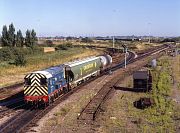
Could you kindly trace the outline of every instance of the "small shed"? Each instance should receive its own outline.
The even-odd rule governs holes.
[[[137,71],[133,73],[133,85],[135,89],[148,89],[148,83],[149,77],[149,73],[148,69],[143,68],[143,69]]]

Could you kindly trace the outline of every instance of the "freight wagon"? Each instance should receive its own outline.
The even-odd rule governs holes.
[[[86,81],[89,77],[98,75],[100,73],[101,65],[102,67],[101,61],[99,57],[92,57],[88,58],[85,58],[87,59],[72,62],[66,63],[65,66],[66,79],[69,84],[70,82],[70,86],[73,88],[82,82]]]

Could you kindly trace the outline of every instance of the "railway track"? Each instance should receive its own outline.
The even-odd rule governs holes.
[[[100,49],[100,50],[105,52],[103,53],[110,53],[114,52],[117,53],[120,51],[118,49],[114,50],[112,49],[114,48],[110,48],[101,46],[86,46],[87,48],[96,49]],[[17,89],[23,87],[24,82],[20,82],[18,83],[4,87],[0,87],[0,93],[5,91],[8,90]],[[112,54],[114,59],[115,64],[118,63],[118,59],[121,58],[119,55],[114,55]],[[157,49],[151,49],[153,50],[151,51],[156,50],[159,48],[160,48],[162,47],[157,47]],[[143,56],[145,54],[142,53],[139,55]],[[81,45],[77,47],[83,47]],[[148,51],[145,52],[148,53]],[[104,49],[106,50],[101,50]]]
[[[132,75],[131,74],[135,71],[136,71],[142,67],[149,62],[146,59],[143,63],[139,63],[138,65],[128,68],[127,69],[126,71],[121,70],[121,73],[118,74],[118,71],[115,77],[109,82],[105,84],[93,98],[86,106],[81,112],[79,116],[76,118],[78,119],[80,123],[85,124],[90,124],[95,120],[97,115],[100,110],[101,106],[105,101],[110,94],[114,92],[114,86],[126,76]],[[133,59],[129,59],[127,63],[128,64],[132,63],[150,56],[153,55],[157,58],[159,55],[158,56],[158,51],[160,52],[167,49],[167,47],[162,47],[155,50],[151,51],[147,53],[137,57],[138,58]],[[122,67],[123,65],[124,64],[120,64],[113,68],[113,71],[117,70],[117,69]],[[157,55],[153,54],[156,53]]]
[[[53,109],[55,107],[63,101],[67,99],[73,94],[84,86],[101,76],[99,76],[94,78],[93,78],[87,81],[86,83],[82,84],[69,92],[59,97],[53,103],[43,110],[35,109],[30,108],[30,109],[25,110],[19,114],[18,114],[14,117],[8,120],[7,122],[0,126],[0,132],[7,133],[11,133],[15,131],[18,133],[23,133],[27,131],[28,131],[29,128],[35,126],[38,120],[40,119]]]
[[[6,103],[4,103],[0,104],[1,108],[0,109],[0,116],[1,120],[4,116],[11,114],[15,112],[17,112],[21,109],[25,109],[25,105],[26,106],[24,102],[24,99],[22,98],[16,98],[18,99],[14,99],[10,101],[9,101]]]
[[[24,110],[19,114],[18,114],[14,117],[8,120],[7,122],[0,126],[0,132],[7,133],[14,132],[12,131],[22,132],[26,132],[30,127],[34,126],[36,122],[50,111],[56,106],[66,99],[71,95],[81,88],[86,85],[90,82],[94,80],[103,75],[108,73],[108,69],[107,71],[103,73],[103,74],[96,77],[92,78],[86,82],[82,84],[66,94],[65,94],[61,96],[53,103],[49,106],[43,110],[39,110],[39,109],[34,110],[30,109]],[[117,61],[116,62],[117,64]]]
[[[20,132],[24,132],[28,131],[29,128],[36,125],[37,121],[45,115],[50,111],[56,106],[66,99],[69,99],[67,98],[85,85],[103,75],[108,73],[109,70],[107,70],[107,71],[97,77],[91,79],[86,82],[87,83],[82,84],[75,89],[74,89],[66,94],[65,94],[61,96],[52,104],[43,110],[35,109],[29,109],[25,110],[19,115],[17,115],[9,120],[7,122],[0,126],[0,132],[7,133],[13,132],[15,131]],[[98,112],[101,105],[106,98],[111,92],[112,91],[107,89],[105,92],[104,89],[101,90],[97,93],[100,94],[101,94],[101,91],[104,95],[102,97],[98,97],[97,95],[97,99],[103,99],[101,100],[96,100],[98,101],[102,101],[101,103],[97,102],[93,108],[96,108],[94,112],[95,112],[93,118],[94,120]],[[114,67],[110,69],[113,71],[114,71],[122,67],[124,63],[122,63],[117,65]],[[129,63],[134,60],[131,59],[134,58],[134,54],[130,52],[129,54],[130,54],[128,61],[128,63]],[[109,83],[109,87],[111,88],[112,84]],[[97,108],[98,106],[98,110]]]
[[[21,83],[18,83],[4,87],[1,87],[0,89],[0,93],[6,90],[11,89],[16,89],[23,86],[23,82],[19,82]]]
[[[12,85],[9,85],[4,87],[0,87],[0,93],[6,92],[8,90],[15,90],[23,87],[24,83],[23,80],[22,82],[16,83]],[[94,46],[85,46],[88,48],[92,49],[96,49],[100,51],[102,51],[107,54],[110,53],[114,52],[112,51],[112,47],[111,49],[106,47]],[[117,55],[112,54],[113,58],[116,58],[117,60]],[[17,92],[13,93],[10,95],[15,95]],[[78,46],[75,47],[85,47],[80,45]],[[5,100],[9,100],[9,98],[5,98]],[[4,99],[0,101],[0,103],[4,101]],[[115,52],[120,52],[116,50]]]

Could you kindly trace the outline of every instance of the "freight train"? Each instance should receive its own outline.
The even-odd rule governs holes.
[[[27,104],[40,106],[38,105],[45,105],[45,106],[53,102],[55,98],[66,93],[77,86],[83,82],[85,82],[90,78],[98,75],[102,72],[110,67],[112,63],[112,57],[109,55],[103,55],[101,56],[94,56],[80,60],[78,60],[71,62],[66,63],[46,69],[40,71],[36,71],[28,74],[24,77],[24,99]]]

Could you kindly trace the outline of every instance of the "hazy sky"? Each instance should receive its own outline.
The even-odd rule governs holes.
[[[2,25],[9,25],[12,21],[17,29],[21,29],[24,33],[26,29],[30,29],[34,28],[38,35],[39,36],[59,36],[70,36],[94,36],[101,35],[99,36],[124,35],[147,35],[162,36],[180,36],[180,0],[0,0],[0,33],[2,30]]]

